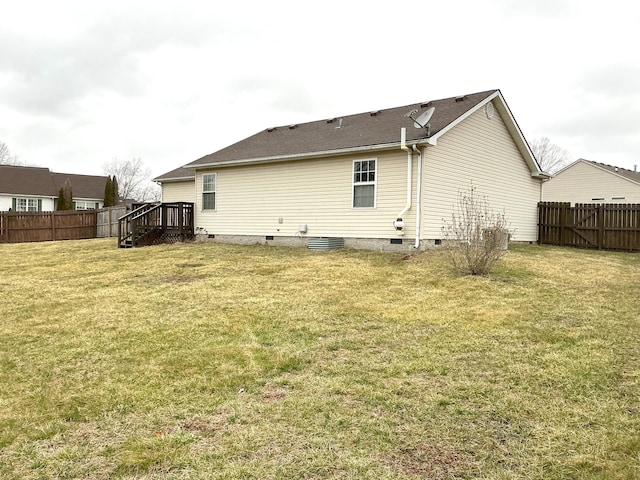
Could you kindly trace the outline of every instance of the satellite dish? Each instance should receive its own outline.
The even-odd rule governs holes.
[[[414,128],[426,128],[430,119],[433,115],[436,107],[430,107],[417,117],[418,118],[411,117],[414,121]]]

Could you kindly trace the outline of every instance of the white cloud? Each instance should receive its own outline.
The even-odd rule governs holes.
[[[640,7],[618,0],[609,1],[606,8],[592,1],[556,0],[517,2],[502,0],[435,2],[412,1],[357,4],[334,0],[311,4],[295,1],[212,3],[184,0],[179,3],[136,0],[101,2],[22,0],[3,10],[3,29],[0,33],[0,137],[21,159],[62,171],[101,173],[100,166],[112,158],[143,158],[156,176],[271,126],[302,122],[500,87],[527,138],[546,136],[575,155],[611,163],[611,158],[630,168],[637,160],[639,147],[634,128],[639,122],[638,94],[640,82],[636,61],[635,21]]]

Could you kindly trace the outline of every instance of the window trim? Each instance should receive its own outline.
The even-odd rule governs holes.
[[[42,200],[38,198],[34,197],[16,197],[12,199],[12,203],[13,211],[20,212],[36,212],[41,211],[42,205]],[[20,209],[22,201],[24,204],[24,209]]]
[[[202,206],[201,211],[216,211],[217,207],[217,173],[211,173],[207,174],[202,174]],[[209,195],[213,193],[213,208],[205,208],[205,195]],[[213,177],[213,190],[205,190],[205,179],[208,177]]]
[[[352,164],[351,175],[352,184],[351,188],[352,198],[352,209],[373,209],[377,208],[377,189],[378,171],[379,165],[378,158],[367,158],[365,159],[361,159],[353,160]],[[373,185],[373,206],[355,206],[355,190],[356,186],[365,186],[368,185]],[[370,162],[374,162],[374,181],[360,181],[356,182],[355,178],[356,172],[356,163]]]
[[[100,209],[99,203],[94,200],[74,200],[73,202],[74,206],[74,210],[80,211],[95,210]]]

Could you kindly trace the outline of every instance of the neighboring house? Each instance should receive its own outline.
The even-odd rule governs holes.
[[[77,175],[51,172],[48,168],[0,165],[0,211],[6,211],[10,209],[14,211],[55,211],[60,188],[69,180],[73,196],[74,208],[80,210],[102,208],[107,177],[103,176]]]
[[[583,159],[579,159],[558,172],[543,185],[543,200],[554,202],[589,203],[640,203],[640,176],[639,172],[600,163]]]
[[[450,220],[460,193],[474,187],[480,195],[486,196],[495,212],[505,212],[518,241],[535,241],[537,237],[537,204],[540,199],[542,180],[549,176],[541,171],[499,89],[479,93],[306,123],[269,128],[239,142],[156,178],[162,186],[163,201],[195,202],[195,226],[219,242],[305,245],[310,237],[336,237],[344,240],[345,246],[380,249],[422,248],[441,243],[443,220]]]

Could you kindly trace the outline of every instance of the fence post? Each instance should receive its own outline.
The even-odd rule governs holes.
[[[12,234],[11,229],[12,218],[13,220],[15,217],[15,215],[9,215],[7,219],[7,237],[8,241],[11,241]]]
[[[543,209],[542,202],[538,202],[538,227],[537,242],[539,245],[542,244],[542,228],[543,212],[542,214]]]
[[[559,221],[560,225],[559,240],[559,244],[560,246],[564,246],[564,236],[566,225],[566,215],[567,217],[566,206],[563,204],[559,204],[560,208],[560,216]]]
[[[598,240],[598,248],[599,250],[603,249],[604,245],[604,206],[600,203],[597,210]]]

